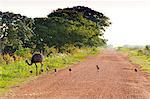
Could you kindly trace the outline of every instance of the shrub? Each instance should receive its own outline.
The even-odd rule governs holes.
[[[146,50],[150,51],[150,45],[146,45],[145,47],[145,51]]]
[[[22,57],[21,56],[13,55],[14,61],[21,61],[22,59]]]
[[[23,48],[21,49],[16,51],[14,54],[21,57],[26,58],[31,58],[32,56],[31,52],[30,54],[31,50],[28,48]]]
[[[58,50],[57,49],[53,47],[49,48],[50,47],[46,46],[44,48],[44,55],[47,56],[51,55],[52,53],[52,55],[58,53]]]
[[[3,57],[4,61],[5,59],[6,64],[10,64],[10,63],[14,62],[13,56],[12,58],[9,54],[4,54]]]
[[[65,53],[63,52],[68,53],[72,54],[76,52],[78,48],[76,47],[72,44],[66,44],[60,48],[60,52]]]
[[[1,64],[5,64],[6,63],[5,60],[4,60],[2,55],[0,53],[0,62]]]

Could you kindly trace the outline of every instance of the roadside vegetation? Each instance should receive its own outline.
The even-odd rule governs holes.
[[[24,82],[30,79],[34,79],[36,78],[35,69],[35,65],[33,64],[32,66],[28,66],[25,62],[26,59],[30,59],[32,55],[29,53],[27,54],[30,56],[17,57],[17,60],[15,61],[11,61],[9,54],[7,57],[9,61],[9,64],[6,64],[2,57],[3,56],[0,56],[1,60],[0,61],[1,62],[0,67],[0,92],[4,92],[6,91],[13,86],[19,85],[19,83]],[[87,56],[92,55],[96,55],[101,50],[98,48],[86,48],[78,49],[76,48],[73,53],[58,53],[56,52],[47,57],[44,58],[44,63],[43,61],[44,67],[44,74],[48,72],[54,71],[54,69],[61,69],[66,67],[70,65],[80,61],[84,59]],[[39,68],[37,69],[40,69],[40,64],[38,64]],[[32,73],[29,72],[32,70]],[[22,53],[26,53],[28,52],[24,52]]]
[[[133,48],[129,47],[119,47],[118,50],[124,53],[127,53],[129,58],[133,63],[138,64],[139,64],[140,68],[145,71],[150,71],[150,46],[148,45],[144,46],[146,47],[131,47]]]
[[[74,6],[76,7],[60,9],[55,10],[44,17],[36,18],[38,17],[32,18],[11,12],[0,12],[0,92],[4,92],[11,87],[20,83],[32,79],[30,78],[35,78],[35,66],[28,66],[25,62],[25,60],[30,60],[33,54],[39,53],[44,55],[44,73],[51,71],[56,68],[59,69],[64,68],[70,64],[80,61],[86,57],[90,55],[94,55],[99,52],[99,48],[105,46],[107,41],[104,37],[104,33],[107,28],[111,25],[110,19],[100,12],[95,11],[90,8],[82,6]],[[37,67],[40,68],[40,65]]]

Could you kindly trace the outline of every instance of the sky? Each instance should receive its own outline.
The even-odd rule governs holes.
[[[82,6],[86,6],[91,8],[94,10],[101,12],[105,15],[111,19],[112,24],[108,29],[107,27],[104,37],[109,40],[108,41],[107,43],[112,45],[114,46],[133,45],[150,45],[150,0],[0,0],[0,11],[4,12],[7,11],[13,12],[15,13],[19,13],[26,16],[34,18],[35,17],[45,17],[51,12],[59,8],[63,8],[76,6],[80,5]]]

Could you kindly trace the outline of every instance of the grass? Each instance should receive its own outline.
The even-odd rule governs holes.
[[[138,54],[138,50],[134,49],[125,48],[121,48],[118,50],[124,53],[127,53],[129,57],[130,60],[134,63],[140,65],[140,68],[145,71],[150,71],[150,56],[142,54]]]
[[[8,91],[11,87],[18,85],[31,79],[33,79],[38,78],[35,75],[35,66],[28,66],[23,59],[19,61],[17,61],[7,65],[5,64],[0,64],[0,94],[1,94]],[[99,53],[99,49],[95,48],[90,48],[92,49],[85,48],[87,49],[81,49],[76,52],[77,53],[71,54],[62,53],[64,54],[57,54],[59,53],[44,58],[44,71],[46,71],[46,67],[49,66],[50,68],[49,72],[51,72],[54,68],[58,68],[61,69],[66,67],[70,65],[71,64],[73,64],[82,60],[87,56],[92,55],[97,55],[95,54]],[[38,64],[38,72],[40,69],[40,64]],[[32,74],[28,71],[32,70],[33,72]]]

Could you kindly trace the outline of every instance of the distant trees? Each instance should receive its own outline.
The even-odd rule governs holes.
[[[146,50],[150,51],[150,45],[146,45],[145,47],[145,51]]]
[[[143,48],[143,53],[146,55],[150,56],[150,45],[146,45],[144,49]]]
[[[87,7],[82,6],[78,6],[70,8],[58,9],[47,15],[49,16],[41,18],[36,18],[32,19],[25,16],[19,15],[21,14],[16,14],[8,12],[0,12],[0,48],[4,50],[6,46],[9,46],[14,52],[14,49],[27,48],[31,48],[39,51],[43,51],[48,47],[52,47],[56,48],[60,50],[62,47],[72,45],[70,46],[81,47],[86,46],[84,47],[100,46],[105,45],[107,40],[105,40],[103,36],[105,30],[111,23],[108,17],[107,17],[101,13],[93,10]]]

